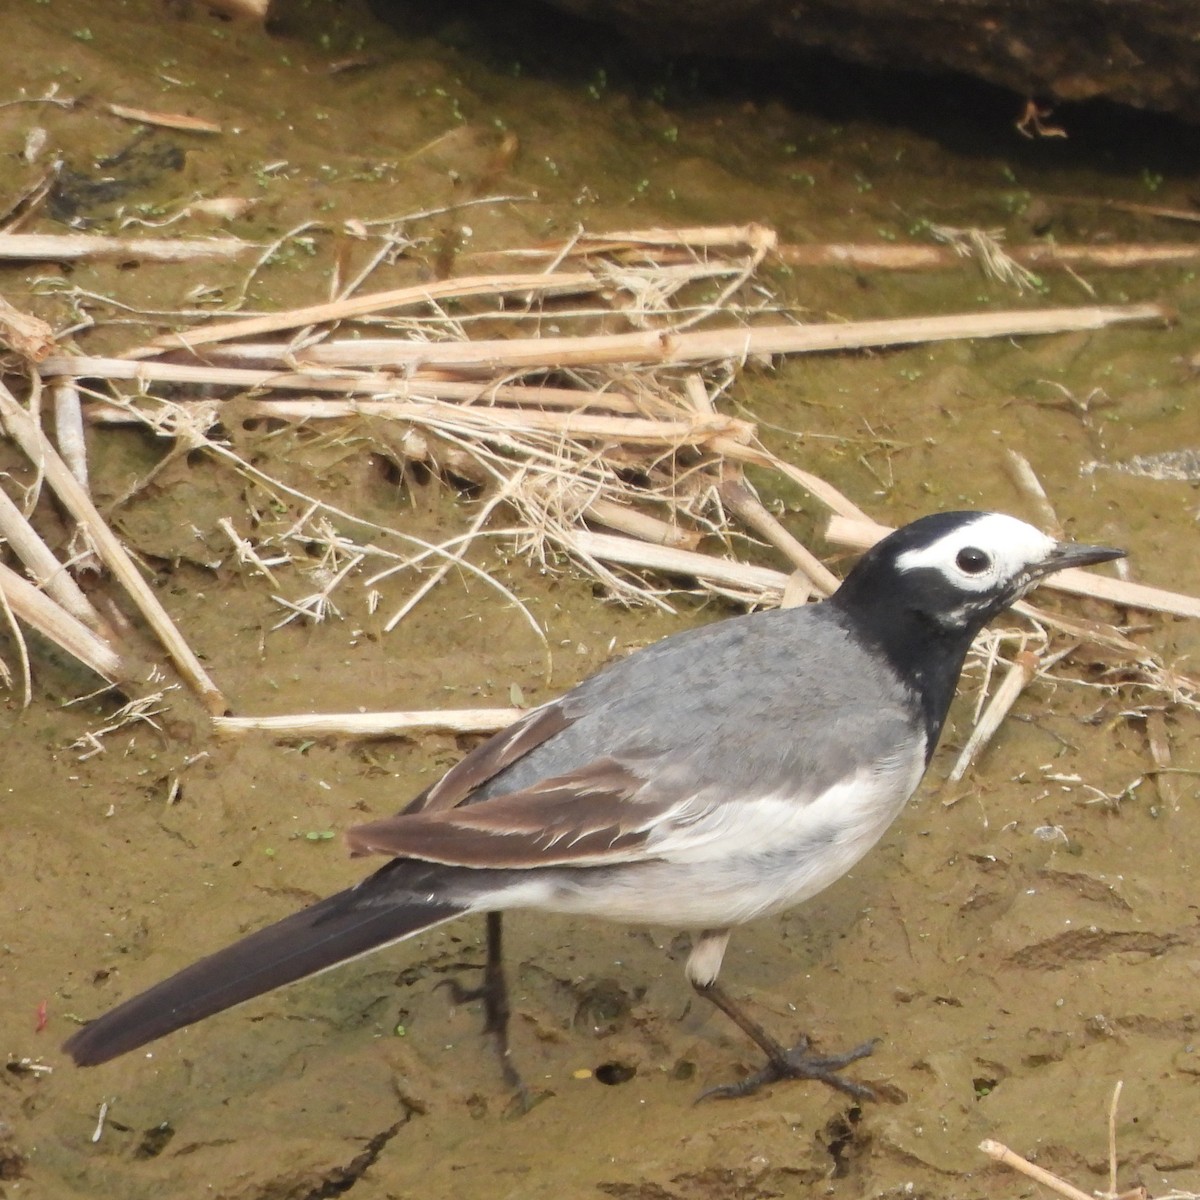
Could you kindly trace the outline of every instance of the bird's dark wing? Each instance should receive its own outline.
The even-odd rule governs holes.
[[[601,759],[573,772],[543,781],[529,788],[453,808],[405,813],[352,828],[346,836],[353,855],[379,854],[466,867],[533,868],[572,864],[582,866],[646,858],[645,847],[649,835],[677,807],[678,797],[637,798],[648,782],[630,766],[611,759]]]
[[[353,856],[375,854],[451,867],[518,871],[557,867],[591,867],[661,860],[681,862],[771,853],[785,846],[821,845],[833,838],[854,840],[892,819],[896,806],[912,792],[923,767],[923,744],[906,723],[898,729],[895,751],[851,770],[832,783],[798,777],[749,779],[735,790],[709,780],[666,750],[628,751],[619,757],[605,757],[514,791],[488,797],[449,809],[402,814],[351,828],[346,837]]]
[[[547,704],[531,711],[469,752],[438,781],[414,798],[402,811],[406,815],[450,809],[469,801],[471,795],[501,772],[570,725],[573,721],[560,701]]]

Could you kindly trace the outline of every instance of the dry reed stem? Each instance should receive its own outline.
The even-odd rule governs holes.
[[[960,269],[970,262],[949,247],[879,243],[798,245],[786,244],[777,247],[776,255],[783,262],[794,267],[825,267],[842,266],[863,270],[931,270]],[[1007,255],[1026,268],[1062,268],[1123,269],[1193,262],[1200,258],[1200,247],[1195,243],[1115,243],[1107,245],[1038,244],[1005,248]]]
[[[829,595],[838,587],[839,579],[770,513],[744,481],[730,479],[720,485],[722,499],[726,506],[752,530],[780,550],[807,579],[819,595]]]
[[[285,372],[270,370],[209,367],[86,356],[56,356],[42,364],[44,377],[69,376],[79,379],[129,380],[141,386],[156,382],[220,386],[236,388],[347,392],[388,392],[399,384],[393,377],[382,373],[357,374],[346,371],[317,371]]]
[[[683,528],[677,524],[647,515],[625,504],[603,498],[596,498],[582,510],[587,518],[614,530],[652,544],[694,550],[701,540],[701,535],[697,532]]]
[[[218,526],[226,535],[234,547],[239,563],[252,564],[275,589],[280,589],[279,581],[248,540],[241,537],[229,518],[222,517],[217,521]]]
[[[131,676],[120,656],[109,643],[10,568],[0,562],[0,589],[14,614],[73,657],[110,683],[130,682]]]
[[[49,598],[77,620],[103,636],[110,635],[107,625],[62,563],[56,557],[7,493],[0,489],[0,536],[9,543],[26,568]]]
[[[220,134],[223,128],[217,123],[188,115],[150,110],[109,103],[106,109],[114,116],[143,124],[185,132],[209,134]]]
[[[151,356],[173,349],[189,349],[222,341],[352,318],[440,300],[527,292],[545,296],[597,290],[602,283],[592,273],[528,274],[473,276],[432,282],[344,299],[261,316],[236,319],[200,328],[161,336],[123,356],[131,360]]]
[[[1062,332],[1096,330],[1123,323],[1169,321],[1171,312],[1155,302],[1137,304],[973,313],[813,325],[776,325],[678,333],[662,330],[584,336],[429,343],[384,339],[342,340],[311,347],[297,356],[298,364],[345,367],[503,371],[518,369],[545,370],[611,364],[646,365],[682,365],[763,356],[859,349],[960,339],[1036,335]]]
[[[561,409],[591,408],[636,415],[647,415],[645,399],[637,400],[627,393],[611,390],[598,390],[545,385],[535,380],[528,383],[506,383],[487,380],[463,381],[433,378],[410,379],[387,376],[348,374],[345,378],[362,384],[357,390],[372,394],[386,392],[388,399],[406,399],[423,398],[458,401],[476,405],[510,405]],[[212,364],[247,361],[241,352],[248,349],[252,356],[259,346],[238,343],[226,346],[213,347],[205,356]],[[663,404],[662,408],[674,413],[674,406]],[[295,363],[283,363],[290,370],[295,368]],[[215,377],[207,382],[220,383]],[[110,360],[120,364],[124,360]]]
[[[780,607],[794,607],[807,602],[814,592],[827,595],[837,588],[837,578],[765,508],[754,491],[746,482],[743,465],[726,462],[721,464],[718,491],[722,504],[742,520],[745,525],[783,553],[797,569],[785,587]],[[700,414],[714,414],[716,409],[700,375],[693,373],[684,380],[684,391],[693,408]]]
[[[0,584],[0,606],[15,645],[20,665],[22,686],[22,708],[28,708],[32,702],[32,672],[27,643],[17,617],[6,593]],[[0,683],[7,687],[11,686],[12,675],[5,662],[0,658]]]
[[[1123,1081],[1119,1080],[1115,1084],[1109,1108],[1108,1121],[1109,1195],[1115,1199],[1117,1195],[1118,1157],[1117,1150],[1117,1116],[1120,1096],[1123,1088]]]
[[[1114,323],[1167,319],[1167,310],[1157,304],[1143,304],[976,314],[804,326],[787,325],[678,333],[657,331],[575,337],[507,339],[500,341],[416,342],[397,339],[367,339],[324,343],[298,353],[281,373],[240,368],[207,368],[157,363],[120,367],[115,360],[56,358],[43,365],[42,375],[67,374],[79,376],[222,384],[235,387],[326,390],[388,390],[386,375],[360,380],[330,380],[328,368],[387,367],[403,369],[409,377],[421,370],[496,372],[604,365],[679,365],[767,355],[863,348],[970,337],[987,337],[1097,329]]]
[[[592,440],[640,446],[676,448],[687,445],[702,445],[715,438],[746,440],[753,436],[753,425],[741,419],[722,415],[689,418],[683,411],[675,421],[571,412],[567,413],[465,406],[434,401],[420,402],[381,400],[278,401],[248,402],[239,406],[244,413],[302,421],[317,416],[369,416],[410,422],[435,432],[448,431],[467,436],[550,434],[559,438],[583,441]]]
[[[19,405],[7,388],[0,384],[0,417],[9,434],[33,462],[41,466],[48,482],[64,506],[85,531],[102,560],[127,591],[161,641],[180,673],[194,689],[210,712],[215,714],[228,710],[226,701],[182,636],[120,541],[103,520],[90,499],[29,414]]]
[[[54,409],[54,426],[59,452],[63,460],[84,490],[90,490],[89,474],[83,420],[79,393],[72,380],[60,378],[50,381],[50,391]]]
[[[1016,484],[1037,512],[1039,521],[1043,530],[1056,538],[1062,538],[1063,527],[1032,465],[1026,457],[1014,449],[1008,448],[1006,452],[1006,460],[1011,474]]]
[[[970,262],[947,246],[870,243],[778,244],[772,247],[772,256],[789,266],[805,268],[843,267],[859,270],[885,270],[889,271],[961,269]],[[1178,243],[1042,244],[1008,247],[1006,253],[1024,267],[1041,269],[1054,268],[1124,269],[1194,262],[1200,257],[1200,244]],[[602,253],[620,253],[644,247],[657,247],[667,261],[691,248],[745,247],[751,244],[749,226],[707,230],[634,231],[581,236],[567,258]],[[506,258],[538,261],[561,253],[561,244],[478,254],[476,261]],[[1184,217],[1183,213],[1169,209],[1158,215]],[[1185,219],[1200,220],[1200,214],[1190,213]],[[701,235],[694,241],[686,235]]]
[[[209,259],[232,260],[255,248],[255,244],[232,237],[173,239],[111,237],[102,235],[69,234],[61,235],[0,233],[0,260],[35,261],[57,261],[125,259],[146,262],[183,262]]]
[[[1161,800],[1168,811],[1178,811],[1178,792],[1171,774],[1172,768],[1171,743],[1165,715],[1161,710],[1146,711],[1146,739],[1151,758],[1155,768],[1155,784]]]
[[[779,598],[787,585],[789,576],[777,570],[710,556],[692,551],[652,545],[636,540],[584,530],[572,530],[567,533],[568,546],[585,556],[640,568],[690,576],[740,590],[753,596],[755,603],[768,603]]]
[[[1017,654],[1004,679],[972,730],[971,734],[949,774],[948,780],[955,783],[963,777],[980,751],[986,747],[1021,694],[1039,671],[1039,655],[1030,651],[1022,651]]]
[[[283,373],[233,368],[206,368],[150,363],[142,370],[116,367],[114,360],[58,357],[43,366],[43,375],[70,374],[78,376],[224,384],[245,387],[317,388],[317,383],[302,383],[308,368],[402,368],[408,377],[421,370],[470,371],[552,370],[572,367],[622,364],[677,366],[751,357],[872,348],[967,338],[984,338],[1095,330],[1122,323],[1169,320],[1171,314],[1163,305],[1140,304],[983,313],[803,326],[783,325],[674,333],[668,330],[571,337],[432,342],[397,339],[364,339],[327,342],[299,352]],[[170,348],[186,347],[178,334],[170,347],[153,344],[123,356],[125,362]],[[386,375],[363,386],[385,391]],[[189,335],[192,346],[204,342],[204,337]],[[272,318],[246,318],[247,324]]]
[[[142,386],[152,383],[175,383],[253,390],[360,392],[369,395],[384,395],[397,399],[462,401],[477,407],[492,407],[496,404],[553,408],[600,408],[616,413],[640,414],[645,406],[618,392],[573,390],[566,388],[542,388],[537,384],[466,383],[445,379],[402,379],[378,372],[338,371],[277,372],[244,367],[216,367],[65,355],[49,359],[43,366],[44,378],[65,377],[84,379],[129,380]],[[125,424],[138,418],[129,411],[90,403],[89,416],[103,424]],[[321,418],[314,409],[313,419]]]
[[[507,405],[580,409],[589,408],[632,414],[641,414],[643,406],[624,394],[598,391],[588,392],[563,388],[544,388],[535,384],[515,385],[430,379],[400,379],[390,374],[318,370],[283,372],[272,370],[204,366],[87,356],[56,356],[43,364],[44,378],[65,377],[137,382],[141,387],[155,382],[227,387],[251,390],[272,389],[384,395],[394,399],[463,401],[477,407]],[[99,423],[127,423],[138,418],[129,410],[91,404],[88,414]],[[311,418],[345,414],[322,413],[314,407]]]
[[[755,252],[774,249],[777,243],[777,234],[768,226],[756,223],[746,225],[663,228],[652,228],[594,234],[582,231],[573,238],[565,256],[590,255],[641,246],[699,250],[722,249],[749,249]],[[554,252],[554,244],[532,251],[536,253]]]
[[[1069,568],[1050,575],[1039,585],[1072,594],[1104,600],[1114,604],[1185,617],[1200,618],[1200,598],[1099,575],[1077,568]],[[827,541],[860,549],[866,549],[891,532],[891,528],[871,522],[865,523],[853,522],[835,515],[830,521],[826,533]]]
[[[1053,1190],[1068,1200],[1096,1200],[1093,1196],[1081,1190],[1044,1168],[1032,1163],[1004,1145],[991,1139],[986,1139],[979,1144],[980,1150],[996,1161],[1017,1171]]]
[[[216,732],[237,735],[252,732],[268,732],[282,737],[338,735],[366,738],[394,737],[417,731],[447,731],[457,733],[492,733],[505,729],[526,714],[527,710],[516,708],[478,709],[308,714],[265,716],[214,717],[213,726]]]
[[[0,296],[0,340],[5,342],[24,359],[35,364],[43,361],[57,347],[52,328],[39,318],[22,312]]]
[[[769,468],[777,471],[796,483],[837,516],[854,523],[875,524],[863,511],[835,487],[819,477],[779,458],[760,446],[747,446],[718,439],[709,446],[713,452],[733,460]]]

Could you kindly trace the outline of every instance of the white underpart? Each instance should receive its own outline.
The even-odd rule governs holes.
[[[1032,526],[1005,514],[988,513],[980,515],[978,519],[953,530],[929,545],[902,553],[897,560],[897,568],[903,572],[923,568],[936,570],[964,593],[987,593],[1023,575],[1030,567],[1042,563],[1055,548],[1056,542]],[[964,570],[957,563],[958,555],[966,548],[975,548],[987,554],[991,561],[985,569],[974,574]]]
[[[667,815],[637,861],[590,867],[549,868],[475,898],[471,906],[475,910],[522,908],[601,917],[618,921],[706,928],[725,928],[785,910],[818,893],[846,873],[879,840],[917,786],[925,767],[923,739],[917,738],[895,757],[852,775],[814,798],[784,795],[726,799],[699,812],[697,800],[682,801],[675,811],[683,822],[675,825]]]

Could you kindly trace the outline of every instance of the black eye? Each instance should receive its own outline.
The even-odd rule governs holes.
[[[987,569],[991,564],[990,556],[980,549],[973,547],[966,547],[959,552],[956,559],[956,565],[967,574],[976,575]]]

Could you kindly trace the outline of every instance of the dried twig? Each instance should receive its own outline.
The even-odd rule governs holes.
[[[583,556],[670,574],[686,575],[738,590],[756,603],[777,602],[788,582],[787,574],[775,570],[670,547],[649,545],[638,540],[576,529],[569,534],[569,547]]]
[[[1123,1081],[1119,1080],[1115,1083],[1109,1109],[1108,1122],[1109,1196],[1115,1199],[1118,1195],[1117,1186],[1118,1159],[1116,1139],[1117,1117],[1120,1096],[1123,1088]]]
[[[723,415],[690,418],[682,413],[673,421],[572,412],[546,412],[535,409],[478,408],[433,401],[420,402],[377,400],[296,401],[282,400],[246,406],[255,415],[307,421],[315,416],[371,416],[411,423],[435,432],[453,432],[464,436],[484,438],[499,434],[546,434],[578,440],[602,440],[637,446],[677,447],[703,444],[715,438],[748,440],[754,428],[744,420]]]
[[[59,379],[51,382],[50,390],[54,406],[54,424],[59,453],[84,491],[90,489],[87,455],[79,393],[72,380]]]
[[[7,344],[29,362],[40,363],[57,347],[52,328],[41,319],[19,311],[0,295],[0,340]]]
[[[750,488],[742,480],[731,480],[720,485],[723,502],[750,528],[780,550],[805,577],[819,594],[828,595],[837,588],[839,581],[820,560],[786,529],[762,504]]]
[[[992,1158],[1043,1184],[1069,1200],[1089,1200],[1088,1194],[1049,1171],[1030,1162],[1001,1143],[988,1139],[979,1144],[979,1149]],[[1109,1107],[1107,1124],[1108,1146],[1109,1185],[1106,1191],[1097,1191],[1094,1195],[1102,1200],[1148,1200],[1149,1193],[1144,1185],[1137,1185],[1122,1192],[1118,1191],[1117,1115],[1120,1096],[1123,1088],[1123,1081],[1116,1081]],[[1172,1190],[1160,1196],[1158,1200],[1200,1200],[1200,1193]]]
[[[960,337],[1011,336],[1168,318],[1167,309],[1147,304],[812,325],[771,323],[769,292],[746,286],[775,242],[771,230],[748,228],[629,231],[597,238],[583,233],[554,249],[535,252],[548,269],[538,273],[500,273],[347,297],[389,252],[386,244],[336,300],[287,312],[228,320],[155,339],[119,359],[54,356],[41,364],[41,375],[132,381],[138,393],[88,405],[92,421],[138,420],[174,441],[178,452],[202,449],[268,489],[275,499],[307,506],[290,530],[261,543],[286,547],[281,557],[266,556],[222,522],[242,561],[271,580],[278,600],[294,615],[318,619],[338,612],[336,591],[353,575],[368,592],[368,608],[379,602],[374,584],[397,571],[427,570],[403,614],[457,564],[518,601],[467,554],[480,537],[506,537],[534,561],[551,566],[564,550],[621,598],[666,606],[660,590],[626,567],[689,576],[707,591],[756,605],[834,589],[837,579],[759,500],[742,475],[746,464],[772,471],[801,487],[837,516],[878,531],[858,506],[827,482],[780,459],[758,444],[754,424],[717,413],[712,402],[750,356],[898,345]],[[325,418],[357,418],[351,437],[382,447],[384,453],[471,481],[484,495],[470,529],[435,546],[364,520],[264,473],[206,433],[215,425],[259,420],[304,423]],[[769,542],[805,572],[806,585],[778,572],[695,551],[706,535],[728,546],[746,531]],[[297,601],[285,586],[289,538],[324,544],[317,592]],[[1093,639],[1123,651],[1154,687],[1170,687],[1164,667],[1114,629],[1098,627]],[[332,324],[352,320],[394,330],[394,336],[328,340]],[[158,383],[207,386],[203,401],[184,403],[154,394]],[[381,532],[367,544],[338,532],[334,520]],[[493,301],[447,312],[440,302],[470,296]],[[246,338],[297,330],[287,341],[249,342]],[[708,370],[685,378],[681,396],[678,368],[692,363]],[[1090,623],[1047,617],[1042,624],[1079,629]],[[517,514],[511,529],[493,515],[503,506]],[[383,558],[385,565],[371,575],[363,564]],[[469,336],[485,321],[488,339]],[[401,540],[403,553],[387,548],[390,537]],[[559,270],[568,259],[588,270]],[[620,532],[600,534],[584,523]],[[501,321],[513,336],[496,335]]]
[[[1062,526],[1041,483],[1028,459],[1015,449],[1008,448],[1006,457],[1008,466],[1014,480],[1036,511],[1043,529],[1055,537],[1062,537]]]
[[[110,682],[128,682],[131,678],[130,672],[120,656],[107,641],[78,620],[11,569],[0,563],[0,589],[14,614],[103,678]]]
[[[1030,651],[1020,651],[992,699],[975,725],[969,738],[948,776],[949,781],[958,781],[963,777],[974,759],[991,739],[1024,689],[1037,673],[1040,665],[1038,655]]]
[[[229,705],[183,638],[119,540],[99,515],[90,499],[45,437],[40,428],[18,403],[6,387],[0,384],[0,417],[8,432],[31,460],[42,465],[48,482],[72,516],[84,527],[104,562],[130,594],[184,676],[213,713],[225,712]]]
[[[102,260],[118,259],[148,262],[183,262],[207,259],[232,260],[254,248],[255,244],[231,237],[182,239],[126,238],[79,234],[28,234],[0,233],[0,260],[41,261]]]
[[[1037,244],[1005,248],[1007,254],[1022,266],[1034,269],[1063,268],[1119,269],[1192,262],[1200,258],[1200,246],[1193,243],[1112,243],[1101,245]],[[778,257],[788,265],[804,267],[844,266],[859,269],[906,270],[950,269],[963,266],[964,259],[949,247],[869,243],[865,244],[801,245],[781,245],[777,251]]]
[[[54,428],[60,455],[83,491],[90,496],[90,486],[87,451],[79,392],[75,380],[59,378],[51,381],[50,389],[54,410]],[[71,563],[77,575],[85,570],[100,571],[100,561],[85,525],[77,522],[71,540]]]
[[[134,359],[151,356],[170,349],[190,349],[196,346],[332,321],[344,320],[449,298],[459,299],[482,295],[495,296],[512,293],[535,293],[543,295],[558,295],[595,289],[597,278],[589,273],[555,275],[537,274],[465,277],[427,283],[379,293],[373,293],[263,316],[242,318],[189,331],[165,335],[140,348],[130,351],[125,357]]]
[[[399,736],[416,731],[441,730],[459,733],[492,733],[506,728],[526,713],[517,708],[482,709],[306,714],[253,717],[216,717],[212,723],[218,732],[232,734],[260,731],[284,737],[338,735],[367,738]]]
[[[859,270],[934,270],[961,269],[965,259],[950,247],[888,242],[867,243],[774,244],[771,255],[789,266],[808,268],[842,267]],[[1063,267],[1099,269],[1123,269],[1200,260],[1200,246],[1195,243],[1140,243],[1066,244],[1046,242],[1005,248],[1008,255],[1025,267],[1040,269]],[[572,251],[565,257],[654,249],[665,262],[673,256],[700,250],[749,247],[753,242],[755,226],[731,226],[694,229],[647,230],[583,235],[574,239]],[[478,254],[477,260],[512,258],[534,261],[562,255],[562,242],[540,247]],[[1137,210],[1194,221],[1200,220],[1200,213],[1151,209],[1146,206],[1128,206]]]
[[[22,707],[28,708],[32,701],[32,674],[27,644],[7,593],[0,580],[0,606],[16,647],[20,665],[22,685]],[[11,684],[11,673],[4,662],[0,659],[0,682],[7,686]]]
[[[8,494],[0,488],[0,534],[12,547],[40,588],[69,614],[102,636],[109,636],[107,625],[67,570],[58,560]]]
[[[986,1139],[978,1145],[980,1150],[995,1160],[1050,1188],[1068,1200],[1095,1200],[1095,1198],[1072,1185],[1058,1176],[1024,1158],[1006,1146],[991,1139]]]
[[[660,228],[594,233],[580,230],[566,247],[558,241],[528,250],[507,251],[515,256],[539,256],[551,254],[565,258],[610,253],[624,249],[645,247],[694,251],[745,249],[772,248],[778,243],[774,230],[755,222],[745,225]]]
[[[223,517],[218,520],[217,524],[227,536],[233,545],[239,562],[252,564],[270,583],[274,588],[279,589],[280,585],[278,579],[272,572],[269,565],[262,559],[249,541],[243,538],[237,532],[231,520]]]
[[[583,510],[583,515],[592,521],[645,542],[664,546],[694,550],[701,540],[701,535],[678,524],[658,519],[619,502],[603,498],[598,498],[591,501]]]
[[[234,388],[385,395],[391,399],[438,399],[490,405],[588,409],[638,414],[643,407],[624,393],[547,387],[534,382],[518,386],[481,381],[470,382],[435,379],[403,380],[389,374],[345,371],[309,370],[299,372],[193,365],[86,356],[56,356],[41,365],[46,378],[63,374],[82,379],[136,382],[143,386],[158,382]],[[138,418],[132,410],[90,405],[91,419],[104,423],[127,423]],[[323,413],[315,406],[305,419],[321,419]]]
[[[185,132],[211,134],[223,132],[221,126],[217,123],[185,114],[156,111],[110,103],[106,106],[111,115],[143,124]]]
[[[405,368],[410,371],[436,367],[445,370],[545,370],[612,363],[678,365],[765,356],[880,347],[961,339],[1016,336],[1099,329],[1125,322],[1166,322],[1172,315],[1162,304],[1139,304],[975,313],[816,325],[780,325],[674,333],[669,330],[569,337],[417,343],[391,339],[365,339],[322,343],[296,356],[301,365]]]

